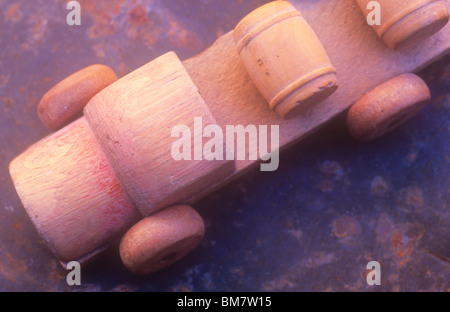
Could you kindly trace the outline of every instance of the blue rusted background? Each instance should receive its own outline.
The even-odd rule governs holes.
[[[40,124],[36,111],[40,97],[60,80],[85,66],[96,63],[110,65],[120,77],[172,49],[183,59],[196,55],[212,44],[216,38],[232,29],[243,16],[268,1],[175,0],[81,1],[82,26],[69,27],[66,23],[66,0],[40,0],[32,1],[0,0],[0,291],[319,291],[450,291],[450,217],[448,208],[450,195],[450,64],[448,56],[420,73],[432,88],[433,98],[429,106],[404,126],[381,139],[368,144],[355,143],[345,131],[343,116],[332,122],[320,132],[282,154],[279,171],[272,173],[253,172],[199,203],[196,207],[206,221],[206,237],[201,246],[179,263],[154,275],[143,277],[133,276],[122,266],[116,247],[82,271],[82,287],[69,287],[66,283],[66,274],[41,240],[24,211],[8,174],[8,163],[30,145],[50,133]],[[365,283],[366,265],[371,260],[380,261],[382,268],[382,286],[370,287]]]

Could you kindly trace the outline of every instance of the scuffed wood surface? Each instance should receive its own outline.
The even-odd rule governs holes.
[[[235,168],[233,161],[223,160],[192,160],[182,161],[174,159],[171,150],[174,139],[170,130],[179,125],[187,125],[191,130],[195,126],[194,117],[201,117],[205,126],[216,123],[176,54],[170,51],[127,75],[95,96],[84,109],[84,114],[95,136],[123,187],[143,216],[151,215],[158,210],[180,202],[198,193],[211,184],[233,173]],[[193,145],[201,144],[201,135],[196,135],[194,130]]]
[[[332,97],[294,119],[284,120],[271,110],[249,77],[238,55],[231,32],[218,39],[214,45],[202,54],[184,62],[185,67],[196,85],[218,125],[225,129],[226,125],[279,125],[281,149],[297,142],[323,125],[332,118],[344,111],[354,102],[376,86],[389,79],[400,74],[417,70],[448,52],[450,48],[450,25],[420,46],[407,52],[393,52],[381,41],[367,24],[359,9],[352,0],[340,1],[310,1],[293,1],[316,32],[337,71],[340,87]],[[38,205],[32,205],[31,212],[38,211],[50,213],[49,208],[41,206],[60,187],[84,185],[86,189],[99,189],[105,177],[98,177],[88,161],[96,155],[105,152],[95,145],[95,141],[85,125],[85,118],[55,135],[68,134],[61,143],[61,147],[76,146],[69,156],[63,151],[58,159],[61,163],[56,174],[62,172],[61,179],[51,181],[55,186],[47,190],[39,191],[46,185],[35,180],[37,176],[42,176],[51,171],[50,164],[36,168],[24,168],[24,160],[19,157],[13,180],[24,180],[25,187],[17,191]],[[88,207],[96,207],[100,205],[116,207],[120,214],[127,213],[127,218],[120,218],[119,225],[115,224],[114,213],[112,222],[106,222],[106,226],[96,225],[95,240],[88,245],[83,243],[89,233],[83,226],[74,226],[77,230],[77,235],[70,235],[71,243],[66,245],[65,228],[74,220],[83,224],[88,224],[90,220],[103,220],[107,213],[101,210],[90,211],[79,192],[74,191],[61,202],[55,201],[50,209],[65,208],[71,213],[82,214],[85,219],[71,218],[72,214],[64,215],[62,219],[49,218],[49,224],[42,225],[49,230],[43,231],[39,221],[33,220],[42,236],[47,237],[56,233],[58,239],[52,242],[47,239],[60,260],[69,260],[75,258],[88,258],[95,254],[111,242],[111,238],[133,223],[136,216],[134,209],[128,199],[123,203],[109,197],[105,205],[104,198],[94,196],[93,204]],[[203,197],[258,163],[247,156],[244,160],[236,161],[236,173],[215,174],[203,191],[190,198],[176,198],[177,201],[186,201],[191,202]],[[48,150],[53,150],[45,146],[35,146],[33,150],[43,154]],[[190,124],[197,116],[188,114],[182,123]],[[161,122],[177,122],[164,112]],[[79,132],[70,133],[70,129],[81,124]],[[120,172],[108,171],[108,177],[115,181],[112,177]],[[72,176],[76,177],[76,182],[63,179]],[[71,167],[76,167],[81,173],[71,172]],[[119,195],[125,195],[114,181],[114,186],[120,190]],[[94,156],[83,158],[90,150]],[[106,166],[106,158],[100,158]],[[86,197],[91,196],[93,192],[87,192]],[[76,202],[76,198],[81,198],[81,203]],[[24,206],[30,204],[25,201]]]
[[[321,41],[338,73],[339,88],[330,98],[293,119],[285,120],[275,114],[269,107],[250,79],[239,57],[233,38],[233,33],[229,32],[220,38],[205,52],[184,62],[185,66],[206,102],[219,125],[223,128],[227,125],[280,125],[280,149],[284,148],[299,141],[319,128],[331,119],[348,109],[351,105],[365,94],[382,83],[400,74],[408,72],[415,72],[450,52],[450,23],[438,33],[424,41],[420,45],[402,52],[393,51],[380,40],[368,24],[354,0],[331,1],[327,0],[294,0],[290,1],[303,15]],[[204,192],[205,195],[258,163],[258,161],[246,160],[236,161],[237,171],[226,180],[222,181]],[[446,3],[450,7],[450,0]]]

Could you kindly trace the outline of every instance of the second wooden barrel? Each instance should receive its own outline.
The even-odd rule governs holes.
[[[252,80],[261,93],[269,103],[271,108],[283,117],[290,118],[311,105],[319,103],[336,91],[337,87],[336,71],[319,39],[300,13],[293,5],[286,1],[273,1],[257,9],[245,17],[237,26],[234,31],[234,38],[241,58]]]

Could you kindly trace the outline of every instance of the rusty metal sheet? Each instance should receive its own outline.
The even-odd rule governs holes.
[[[425,109],[408,123],[381,139],[368,144],[359,144],[352,140],[345,130],[343,117],[337,119],[319,132],[281,155],[279,170],[273,173],[253,172],[195,205],[206,221],[206,237],[201,246],[177,264],[152,276],[134,276],[121,265],[116,245],[105,255],[82,270],[82,285],[74,287],[66,284],[67,273],[51,254],[26,215],[8,173],[8,163],[29,146],[49,133],[39,121],[36,110],[40,97],[58,81],[87,65],[101,63],[111,66],[120,77],[172,49],[183,59],[196,55],[212,44],[216,38],[232,29],[245,14],[268,1],[225,1],[141,0],[81,1],[82,26],[67,26],[67,1],[57,0],[0,0],[0,291],[378,291],[450,291],[450,218],[449,211],[450,185],[450,57],[445,58],[420,73],[432,89],[433,99]],[[372,288],[365,283],[366,264],[372,260],[380,261],[383,270],[382,287]]]

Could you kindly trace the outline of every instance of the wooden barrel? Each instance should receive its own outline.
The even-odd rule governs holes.
[[[300,13],[288,1],[276,1],[267,4],[257,9],[244,18],[237,26],[234,31],[234,38],[241,58],[253,82],[268,102],[271,108],[283,117],[288,118],[297,114],[305,107],[321,102],[333,93],[337,88],[336,70],[332,65],[328,56],[319,39]]]
[[[395,49],[407,48],[434,34],[446,25],[449,19],[449,14],[446,1],[442,0],[378,0],[380,7],[381,22],[380,25],[371,25],[378,35],[390,48]],[[361,9],[366,16],[376,8],[372,7],[369,3],[374,1],[366,0],[356,0]]]

